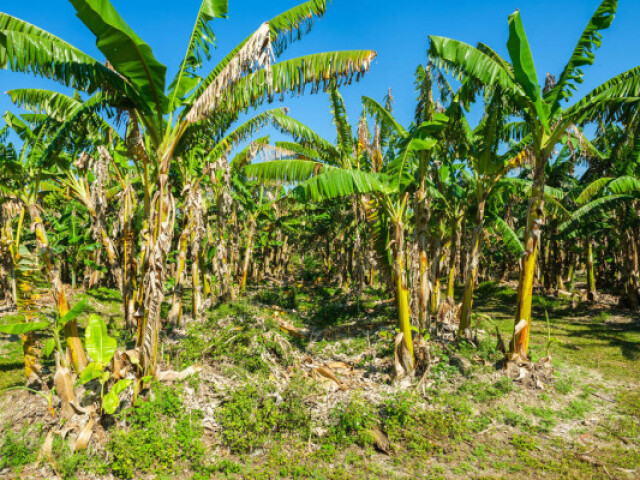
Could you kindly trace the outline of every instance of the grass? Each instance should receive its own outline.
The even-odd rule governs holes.
[[[593,308],[585,304],[572,308],[570,299],[564,298],[557,299],[534,295],[534,301],[531,340],[531,356],[536,359],[545,356],[548,331],[545,319],[545,309],[550,317],[550,331],[553,341],[552,352],[553,357],[566,363],[597,371],[606,376],[621,380],[626,379],[636,383],[640,383],[640,371],[637,367],[637,363],[640,358],[640,317],[633,313],[628,323],[605,323],[614,315],[629,317],[629,311],[604,311],[600,308]],[[516,292],[509,287],[501,286],[494,282],[486,282],[478,287],[474,307],[475,312],[489,315],[498,326],[504,338],[510,338],[513,327],[513,311],[516,300]]]
[[[181,369],[195,363],[208,365],[235,386],[226,388],[198,376],[172,386],[157,385],[132,408],[123,410],[118,418],[119,426],[105,429],[106,442],[98,453],[70,452],[66,442],[55,439],[56,471],[65,479],[114,474],[115,478],[307,478],[311,479],[388,478],[531,478],[578,479],[633,478],[640,470],[640,401],[637,356],[640,334],[636,318],[613,309],[584,306],[572,310],[570,300],[535,296],[532,353],[535,359],[546,355],[547,339],[546,310],[550,319],[555,380],[540,391],[530,390],[495,370],[494,363],[500,359],[493,336],[481,338],[480,345],[434,346],[430,354],[439,360],[428,374],[425,393],[413,389],[393,391],[390,376],[395,313],[380,291],[370,291],[358,301],[330,288],[309,289],[303,287],[262,290],[257,296],[212,308],[201,322],[186,325],[186,337],[167,328],[163,334],[173,339],[163,349],[165,368]],[[28,478],[44,436],[39,426],[4,425],[0,447],[0,465]],[[314,362],[342,359],[377,379],[365,386],[356,382],[343,391],[312,378],[299,360],[307,355]],[[492,319],[507,340],[510,334],[515,291],[494,283],[480,284],[474,310]],[[101,288],[76,297],[88,299],[89,307],[79,321],[81,327],[90,312],[101,313],[121,345],[130,345],[130,335],[122,325],[118,292]],[[0,386],[23,384],[21,342],[5,337],[0,348]],[[314,340],[293,337],[279,329],[278,317],[293,325],[314,330]],[[382,454],[376,446],[380,430],[389,440],[390,455]],[[192,403],[200,391],[208,392],[214,407]],[[493,325],[482,317],[483,329],[493,335]],[[459,369],[460,357],[473,367]]]

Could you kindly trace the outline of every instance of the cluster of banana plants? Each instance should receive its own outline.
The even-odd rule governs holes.
[[[350,50],[308,55],[276,62],[290,44],[302,37],[328,8],[325,0],[310,0],[265,22],[227,54],[214,59],[214,22],[227,18],[227,1],[202,0],[183,58],[173,79],[167,76],[167,69],[154,55],[152,49],[130,27],[109,1],[70,0],[79,20],[94,34],[97,47],[106,60],[104,64],[66,41],[22,19],[0,12],[0,68],[44,77],[76,90],[71,96],[51,90],[18,89],[8,92],[14,104],[31,112],[20,115],[6,114],[7,126],[21,137],[21,152],[4,142],[2,200],[3,206],[3,263],[13,273],[19,261],[20,235],[30,219],[40,270],[54,297],[57,313],[62,319],[69,311],[65,279],[77,285],[78,271],[87,266],[86,288],[101,285],[117,286],[123,300],[122,320],[136,333],[138,379],[156,374],[162,325],[161,308],[169,292],[173,301],[168,321],[181,322],[182,294],[189,277],[194,294],[191,314],[196,317],[209,297],[214,301],[234,298],[238,277],[247,275],[247,260],[240,275],[240,216],[255,217],[277,190],[261,191],[247,184],[246,203],[234,197],[232,184],[242,177],[242,166],[262,151],[265,142],[257,141],[230,161],[230,156],[240,143],[287,112],[280,108],[265,110],[252,117],[248,111],[288,93],[301,94],[306,86],[314,93],[331,81],[346,85],[367,72],[376,54],[369,50]],[[83,375],[88,363],[75,320],[64,325],[64,338],[76,374]],[[12,305],[17,305],[14,273],[6,288]],[[249,262],[255,228],[245,232]],[[71,234],[60,224],[63,219],[72,226]],[[78,232],[78,218],[84,223]]]
[[[157,373],[164,324],[183,325],[186,317],[198,318],[207,307],[245,295],[251,285],[288,283],[299,274],[361,297],[368,287],[384,287],[395,300],[397,311],[397,367],[404,375],[415,370],[415,346],[454,322],[457,339],[474,338],[473,303],[477,283],[490,279],[514,280],[519,285],[508,359],[527,362],[534,286],[575,295],[576,275],[585,269],[588,300],[597,299],[597,286],[617,291],[632,309],[640,304],[638,128],[639,66],[612,78],[576,101],[571,100],[616,14],[617,0],[604,0],[591,18],[561,74],[540,83],[519,11],[508,17],[507,59],[485,44],[472,45],[444,37],[429,36],[428,58],[415,72],[416,114],[408,126],[395,118],[391,91],[381,102],[363,95],[358,121],[351,125],[340,89],[367,73],[376,53],[369,50],[337,51],[277,61],[289,44],[300,39],[327,9],[326,0],[310,0],[264,23],[225,56],[215,56],[213,24],[227,17],[226,0],[203,0],[176,75],[169,79],[166,68],[107,0],[70,0],[79,20],[93,33],[104,63],[50,33],[11,15],[0,13],[0,67],[49,79],[76,91],[71,95],[43,89],[14,89],[7,94],[26,114],[7,113],[0,137],[0,270],[0,292],[7,308],[19,310],[27,320],[6,331],[23,335],[28,379],[38,375],[34,332],[47,328],[51,336],[43,352],[57,351],[58,371],[100,384],[101,409],[111,413],[119,393],[129,386],[112,364],[117,355],[103,325],[90,317],[85,344],[69,299],[79,288],[115,287],[122,299],[122,321],[136,342],[130,356],[135,388]],[[289,94],[300,94],[325,92],[335,127],[335,139],[328,139],[288,114],[287,108],[257,108]],[[44,324],[35,312],[39,294],[53,299],[55,321]],[[266,126],[278,129],[289,138],[275,143],[257,133]],[[89,345],[98,336],[110,349],[100,353]],[[596,124],[596,135],[588,140],[584,127]]]
[[[296,202],[321,204],[337,213],[327,247],[338,286],[349,288],[349,283],[375,285],[374,275],[362,275],[370,268],[378,270],[395,297],[406,367],[412,368],[415,330],[431,334],[433,319],[452,306],[456,280],[464,284],[458,315],[458,338],[471,338],[474,289],[480,279],[517,277],[518,289],[513,335],[507,358],[518,363],[528,359],[534,284],[564,292],[565,278],[573,291],[576,272],[584,263],[588,284],[588,297],[594,299],[596,279],[615,278],[627,304],[638,303],[638,235],[635,202],[637,150],[634,142],[637,129],[638,68],[617,75],[571,104],[571,96],[584,79],[583,67],[592,65],[604,31],[610,27],[617,9],[617,0],[604,0],[593,14],[560,77],[548,76],[541,86],[519,11],[509,17],[508,59],[483,43],[473,46],[449,38],[430,36],[429,62],[416,71],[417,106],[414,122],[406,128],[394,118],[390,93],[381,104],[369,97],[362,97],[362,111],[355,135],[346,115],[346,109],[337,85],[328,87],[337,140],[333,142],[292,118],[279,123],[282,130],[291,135],[295,143],[283,142],[276,144],[280,158],[248,166],[247,174],[266,185],[293,184],[288,197]],[[467,116],[474,106],[484,111],[475,127],[470,126]],[[583,128],[594,123],[599,126],[595,139],[587,139]],[[623,254],[612,260],[606,257],[619,245]],[[628,175],[602,177],[622,168]],[[611,275],[615,267],[624,264],[623,273]],[[443,276],[446,280],[446,296],[440,293]],[[587,165],[587,173],[581,176],[575,170]],[[349,255],[343,259],[345,242]],[[455,77],[457,89],[449,81]],[[594,274],[594,263],[601,271]]]

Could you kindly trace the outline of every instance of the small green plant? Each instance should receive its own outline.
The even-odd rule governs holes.
[[[557,423],[556,418],[556,412],[550,408],[538,407],[529,407],[524,409],[533,415],[538,418],[538,424],[534,427],[532,427],[532,431],[546,433],[550,432]]]
[[[7,468],[15,469],[33,462],[37,456],[37,442],[28,436],[28,432],[27,428],[23,428],[19,433],[14,433],[9,425],[4,433],[2,441],[0,445],[0,470]]]
[[[217,416],[223,428],[222,436],[226,444],[234,451],[240,453],[250,452],[263,444],[270,435],[293,434],[303,438],[308,438],[311,428],[311,417],[304,400],[310,393],[311,386],[302,378],[294,378],[281,394],[282,401],[278,401],[272,384],[248,384],[232,392],[226,402],[220,407]]]
[[[75,304],[66,314],[61,317],[57,314],[48,321],[32,322],[23,322],[0,324],[0,333],[15,335],[21,335],[39,331],[47,331],[52,335],[45,343],[42,351],[43,357],[49,357],[55,351],[64,353],[61,341],[61,333],[66,324],[76,319],[83,313],[86,307],[86,299]],[[60,360],[63,366],[66,366],[64,354],[60,354]]]
[[[193,471],[202,471],[205,449],[201,441],[202,429],[202,412],[195,410],[187,412],[177,389],[153,383],[153,399],[136,402],[136,406],[117,415],[127,423],[129,428],[115,432],[107,446],[107,450],[112,459],[111,468],[114,475],[127,479],[138,478],[137,473],[170,474],[175,476],[183,466],[187,466]]]
[[[352,442],[362,446],[372,445],[373,441],[370,431],[373,426],[378,422],[373,408],[369,402],[365,402],[362,398],[356,395],[351,398],[348,403],[339,404],[333,412],[334,424],[330,427],[328,435],[326,440],[330,443],[341,444],[350,443]]]
[[[101,475],[107,473],[108,469],[107,465],[103,459],[96,455],[91,456],[85,451],[72,452],[67,442],[58,436],[55,436],[53,441],[52,450],[56,470],[64,480],[74,480],[78,478],[77,474],[81,472],[85,474],[90,473]]]
[[[602,311],[592,319],[596,322],[603,323],[610,319],[611,318],[611,314],[607,312],[603,311]]]
[[[574,388],[574,380],[567,376],[559,378],[554,384],[554,387],[557,392],[561,394],[566,395],[572,392]]]
[[[87,351],[93,360],[81,373],[80,378],[81,383],[85,384],[94,379],[98,379],[100,383],[101,411],[110,414],[114,414],[120,403],[119,395],[133,382],[129,379],[120,379],[114,384],[109,392],[105,394],[105,386],[111,378],[111,373],[105,368],[114,356],[117,346],[117,341],[108,335],[107,331],[107,327],[104,321],[96,315],[92,314],[89,319],[88,325],[85,334],[85,340]]]
[[[567,407],[558,413],[558,417],[565,419],[578,419],[582,418],[592,409],[592,405],[588,401],[582,400],[578,399],[571,401]]]
[[[522,453],[529,452],[535,449],[539,446],[538,442],[533,437],[526,435],[517,434],[512,438],[511,443],[515,448],[518,453]]]
[[[480,403],[484,403],[491,400],[499,398],[514,390],[513,380],[508,377],[502,377],[492,384],[470,380],[466,381],[459,387],[458,392],[471,395],[474,401]]]
[[[509,408],[501,407],[499,410],[502,415],[502,421],[507,425],[514,427],[521,427],[528,426],[529,422],[527,418],[521,414],[508,409]]]

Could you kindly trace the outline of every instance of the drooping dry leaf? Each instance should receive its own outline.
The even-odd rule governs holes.
[[[388,455],[390,455],[391,446],[389,438],[385,432],[377,425],[371,428],[370,432],[374,440],[375,446],[382,452]]]
[[[54,431],[49,431],[46,437],[37,459],[37,462],[40,462],[44,458],[48,463],[53,461],[52,451],[53,445],[53,437]]]
[[[202,370],[202,366],[198,365],[193,365],[180,372],[173,371],[169,371],[159,372],[156,377],[158,381],[163,381],[168,382],[182,380],[199,372]]]
[[[73,415],[73,410],[71,407],[71,402],[76,403],[76,399],[73,387],[73,381],[71,373],[69,369],[65,367],[59,366],[56,370],[54,378],[54,384],[57,394],[60,398],[61,402],[61,414],[63,418],[68,418]]]
[[[75,440],[72,450],[72,452],[83,450],[87,448],[91,437],[93,432],[93,428],[95,424],[95,419],[93,415],[89,417],[89,418]]]
[[[409,376],[414,370],[414,362],[406,344],[403,333],[399,333],[395,339],[394,365],[396,376],[399,379]]]

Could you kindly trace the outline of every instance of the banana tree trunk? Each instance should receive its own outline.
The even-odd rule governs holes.
[[[586,258],[587,280],[587,295],[588,301],[593,302],[597,301],[596,281],[594,268],[593,253],[593,242],[591,238],[587,237],[585,241],[586,245]]]
[[[396,220],[394,223],[395,240],[394,245],[394,262],[393,267],[397,306],[398,308],[398,315],[399,327],[403,333],[405,342],[412,359],[413,357],[413,349],[411,325],[411,321],[409,311],[409,293],[406,282],[405,259],[405,255],[404,232],[402,223]]]
[[[555,277],[556,289],[558,292],[565,289],[564,281],[563,276],[563,255],[561,242],[555,239],[553,251],[554,255],[554,265]]]
[[[194,257],[196,258],[192,257],[191,271],[192,289],[192,314],[193,318],[198,318],[202,307],[202,297],[200,281],[199,263],[199,254]]]
[[[517,297],[517,303],[514,324],[514,332],[510,347],[512,357],[518,355],[521,360],[527,360],[530,335],[532,301],[534,280],[541,234],[541,228],[544,222],[544,168],[548,158],[537,154],[534,168],[533,183],[531,194],[528,204],[527,219],[527,224],[524,237],[525,251],[522,261]]]
[[[242,275],[240,283],[240,291],[243,295],[245,293],[246,289],[247,278],[250,266],[253,244],[253,239],[255,232],[256,227],[256,223],[255,218],[251,215],[249,223],[247,234],[247,241],[245,250],[244,255],[242,271]]]
[[[198,319],[202,308],[202,291],[200,283],[200,269],[202,249],[201,248],[206,231],[204,226],[202,198],[201,190],[197,186],[193,186],[189,189],[188,198],[188,216],[191,228],[190,229],[191,278],[192,280],[192,317]]]
[[[418,254],[418,293],[417,297],[418,301],[418,324],[420,329],[430,331],[431,323],[428,308],[428,300],[430,296],[429,267],[428,254],[428,228],[430,212],[429,203],[426,193],[426,182],[425,187],[416,192],[414,199],[416,216],[416,230]]]
[[[461,280],[466,283],[466,276],[468,268],[468,247],[469,243],[467,231],[467,222],[463,220],[461,230],[460,250],[459,269]]]
[[[433,246],[433,258],[431,268],[431,277],[433,280],[431,287],[429,308],[431,314],[434,318],[437,317],[437,313],[439,308],[440,298],[440,281],[441,267],[445,249],[443,245],[441,236],[438,234],[435,238],[435,243]],[[442,220],[439,224],[438,232],[441,232]]]
[[[15,266],[15,262],[13,253],[14,249],[14,244],[12,227],[11,223],[12,217],[8,207],[0,206],[0,220],[2,223],[0,226],[0,284],[5,301],[6,306],[11,309],[17,307],[17,290]]]
[[[117,251],[113,241],[107,231],[107,196],[106,191],[108,179],[108,166],[113,160],[109,152],[103,145],[98,148],[98,158],[91,161],[91,168],[95,176],[95,181],[90,185],[91,197],[88,201],[88,209],[90,214],[92,234],[96,242],[101,243],[106,254],[109,271],[115,280],[121,294],[124,296],[124,286],[122,277],[122,273]]]
[[[186,264],[190,227],[188,218],[179,239],[177,266],[173,291],[171,307],[168,314],[168,322],[176,325],[180,325],[182,316],[183,304],[183,293],[186,282]]]
[[[478,204],[475,226],[473,231],[471,243],[471,250],[469,256],[469,260],[467,263],[467,271],[465,275],[465,283],[460,317],[459,332],[459,337],[468,337],[470,332],[471,324],[471,315],[474,291],[477,280],[481,238],[484,227],[484,215],[486,204],[486,196],[482,196]]]
[[[123,202],[123,207],[120,214],[120,219],[123,231],[122,234],[122,287],[123,309],[125,323],[129,328],[133,328],[133,318],[135,311],[134,299],[135,301],[136,272],[134,258],[134,240],[133,217],[133,190],[129,183],[122,192]]]
[[[141,369],[139,373],[140,377],[156,374],[159,337],[161,326],[160,316],[162,304],[164,300],[164,285],[166,278],[166,265],[168,254],[171,248],[175,217],[175,203],[168,184],[168,173],[170,160],[166,156],[159,168],[157,188],[150,206],[147,250],[144,263],[146,265],[142,287],[144,294],[143,301],[144,313],[139,319],[139,334],[137,343],[139,350],[139,354]]]
[[[220,291],[219,301],[233,300],[234,296],[231,267],[229,264],[229,253],[227,247],[227,222],[231,212],[233,204],[233,200],[230,193],[230,177],[229,166],[226,158],[222,158],[220,167],[223,173],[217,203],[218,207],[217,226],[217,234],[216,252],[214,260],[214,267],[216,278],[219,281]]]
[[[568,288],[570,293],[573,294],[575,286],[575,274],[577,257],[572,253],[570,256],[570,260],[568,272],[567,279]]]
[[[39,210],[39,206],[35,204],[31,204],[28,208],[32,223],[32,227],[35,232],[37,245],[44,267],[46,275],[51,285],[51,289],[56,306],[60,317],[64,316],[69,310],[69,307],[64,289],[60,279],[60,273],[52,258],[47,235]],[[78,373],[82,371],[87,364],[85,352],[80,339],[76,320],[68,321],[64,328],[68,347],[70,351],[73,366]]]
[[[638,306],[638,299],[634,273],[636,269],[636,260],[633,245],[633,239],[631,231],[622,231],[620,237],[623,247],[623,257],[622,268],[621,268],[623,276],[622,289],[622,300],[630,309],[635,310]]]
[[[459,228],[462,217],[453,217],[451,227],[451,240],[449,262],[449,269],[447,289],[447,299],[450,303],[454,303],[454,297],[456,274],[456,259],[458,255],[458,251],[457,247],[460,239],[459,236],[460,229]]]

